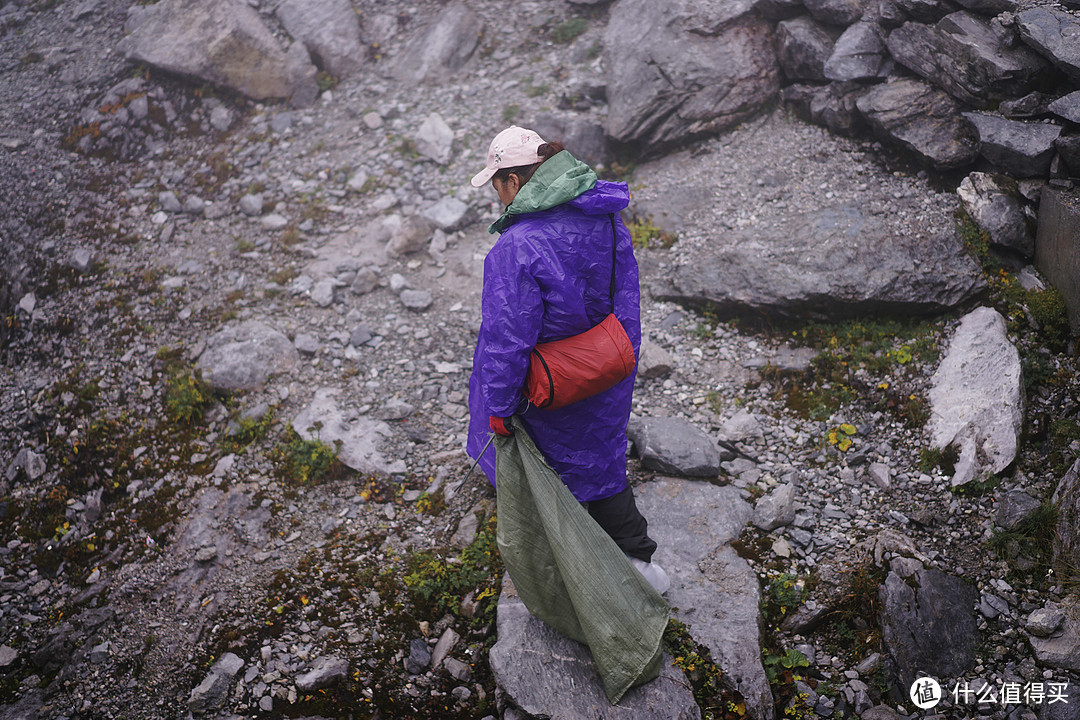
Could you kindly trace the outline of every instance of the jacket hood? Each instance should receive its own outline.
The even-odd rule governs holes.
[[[516,220],[516,216],[548,209],[576,199],[597,185],[597,177],[594,171],[566,151],[562,151],[545,161],[519,191],[511,204],[507,207],[502,216],[488,228],[491,233],[502,232]]]

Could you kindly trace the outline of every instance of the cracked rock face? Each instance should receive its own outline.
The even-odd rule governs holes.
[[[749,5],[724,5],[710,11],[706,5],[685,0],[660,4],[647,0],[625,0],[615,6],[605,33],[605,59],[608,70],[608,134],[618,142],[640,146],[650,154],[700,135],[729,128],[753,114],[778,91],[778,67],[771,40],[772,32],[765,22],[747,13]]]

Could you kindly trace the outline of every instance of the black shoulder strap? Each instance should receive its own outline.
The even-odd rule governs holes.
[[[617,234],[614,213],[610,213],[609,217],[612,229],[613,237],[612,264],[612,271],[609,291],[611,307],[611,312],[614,313],[615,309],[616,264],[616,254]]]

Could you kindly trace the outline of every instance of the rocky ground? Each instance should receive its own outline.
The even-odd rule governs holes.
[[[497,206],[491,189],[468,186],[492,135],[507,124],[568,103],[583,113],[602,113],[598,22],[563,43],[560,3],[518,3],[509,34],[482,40],[483,53],[466,81],[416,91],[371,70],[325,90],[311,109],[257,103],[128,64],[112,50],[123,35],[124,2],[4,2],[0,125],[5,321],[0,331],[0,540],[0,717],[181,717],[185,716],[484,717],[504,709],[488,664],[500,578],[489,521],[494,493],[463,455],[466,386],[478,317],[482,264]],[[816,325],[761,329],[702,315],[643,294],[643,324],[654,346],[635,396],[635,415],[682,417],[740,452],[718,478],[753,501],[793,477],[800,487],[794,524],[774,530],[747,529],[739,543],[769,594],[789,580],[823,606],[862,559],[886,528],[904,533],[913,546],[876,545],[968,580],[980,593],[982,635],[971,679],[1077,682],[1068,670],[1035,664],[1024,627],[1028,615],[1076,589],[1022,533],[1002,539],[993,522],[1005,490],[1020,489],[1046,500],[1077,454],[1075,345],[1048,346],[1020,313],[1012,327],[1030,370],[1026,442],[1014,467],[984,492],[953,492],[941,465],[926,458],[926,398],[937,359],[958,318],[858,330]],[[639,252],[644,285],[710,240],[709,227],[735,228],[812,209],[842,193],[913,235],[953,229],[957,204],[950,182],[889,162],[869,139],[837,140],[776,110],[670,160],[607,170],[630,182],[644,215],[651,194],[681,182],[703,198],[670,247],[658,236]],[[766,658],[796,645],[811,657],[818,713],[865,711],[856,693],[885,702],[872,656],[881,647],[875,607],[844,607],[843,619],[818,630],[779,627],[779,616],[801,604],[786,595],[765,606]],[[213,392],[198,380],[197,364],[218,331],[245,321],[264,322],[289,338],[282,371],[250,390]],[[336,392],[334,418],[379,437],[351,469],[332,462],[320,476],[321,453],[297,419],[325,388]],[[380,20],[369,38],[372,67],[400,52],[412,29],[440,3],[374,3],[353,3]],[[434,113],[454,132],[448,157],[425,143]],[[983,706],[989,717],[1023,717],[1026,709]],[[498,2],[474,2],[489,22],[506,10]],[[796,686],[781,678],[775,689],[782,708]],[[632,461],[634,481],[647,483],[657,474]],[[407,232],[421,213],[437,228]]]

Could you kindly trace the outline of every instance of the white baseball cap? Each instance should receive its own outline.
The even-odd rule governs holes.
[[[489,147],[485,168],[471,179],[473,187],[480,187],[488,182],[499,169],[533,165],[544,160],[537,153],[538,148],[546,143],[535,131],[512,125],[495,136]]]

